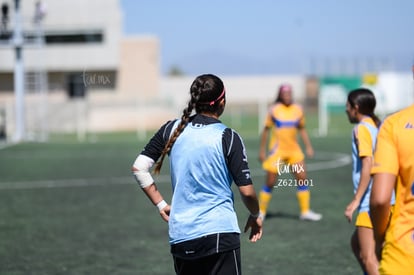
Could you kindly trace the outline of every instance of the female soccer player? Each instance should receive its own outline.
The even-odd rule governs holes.
[[[249,239],[254,243],[262,237],[262,222],[259,216],[259,205],[252,183],[245,148],[241,137],[233,130],[227,127],[218,120],[224,110],[226,101],[225,97],[226,93],[222,80],[215,75],[207,74],[196,77],[190,88],[191,97],[181,118],[165,123],[152,138],[134,162],[132,170],[142,189],[154,205],[158,207],[161,216],[169,225],[169,236],[175,271],[179,274],[220,274],[224,275],[241,274],[240,232],[235,211],[231,184],[234,180],[240,192],[243,202],[250,213],[244,231],[251,230]],[[173,193],[171,205],[166,203],[148,171],[159,158],[155,168],[156,174],[160,171],[164,158],[168,153],[169,157]],[[191,115],[194,109],[196,115]]]
[[[377,248],[377,255],[380,260],[379,274],[413,274],[414,270],[414,147],[413,143],[414,139],[414,105],[411,106],[391,115],[385,119],[379,131],[377,143],[374,155],[374,165],[371,171],[373,174],[373,184],[371,193],[370,206],[371,216]],[[391,207],[390,200],[395,189],[395,205],[389,220]]]
[[[378,261],[375,254],[375,244],[371,221],[369,214],[369,203],[372,181],[370,172],[372,165],[372,159],[376,141],[379,126],[381,122],[374,113],[376,102],[375,97],[371,90],[364,88],[352,90],[348,95],[346,106],[346,113],[350,122],[357,125],[353,128],[352,137],[352,148],[353,168],[352,173],[353,177],[354,195],[353,199],[346,207],[344,214],[348,221],[351,222],[355,210],[358,210],[355,224],[356,228],[351,238],[351,245],[354,254],[364,272],[368,274],[378,274]]]
[[[304,160],[304,155],[297,140],[297,132],[299,132],[306,148],[306,152],[309,157],[312,157],[314,153],[305,126],[305,121],[304,114],[301,107],[297,104],[293,103],[292,90],[290,85],[280,85],[277,97],[274,104],[270,107],[261,136],[259,159],[262,163],[263,168],[267,173],[266,182],[260,193],[260,216],[264,219],[266,215],[268,206],[272,196],[272,191],[276,183],[277,176],[286,172],[293,173],[296,180],[292,185],[297,187],[297,198],[299,203],[300,213],[300,219],[305,220],[317,221],[323,218],[321,214],[313,212],[310,208],[310,195],[309,186],[312,182],[307,179]],[[270,141],[268,143],[269,132],[271,131]],[[267,145],[268,145],[269,152],[267,152]]]

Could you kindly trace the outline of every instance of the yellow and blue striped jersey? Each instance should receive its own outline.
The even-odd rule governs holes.
[[[276,103],[271,107],[269,111],[265,122],[265,126],[272,129],[271,136],[269,144],[269,150],[272,151],[277,147],[277,150],[283,151],[300,150],[299,144],[297,140],[297,135],[298,129],[305,126],[305,120],[303,111],[301,106],[297,104],[292,104],[288,106],[281,103]]]

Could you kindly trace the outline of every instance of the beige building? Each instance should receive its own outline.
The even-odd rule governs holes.
[[[122,33],[123,18],[119,0],[49,0],[37,1],[21,0],[22,21],[26,44],[23,51],[23,59],[25,71],[25,93],[24,112],[26,133],[25,139],[47,139],[48,132],[76,132],[81,140],[86,138],[88,133],[103,131],[136,130],[139,135],[146,135],[144,129],[155,128],[168,119],[180,116],[189,96],[189,87],[195,76],[175,77],[161,77],[160,72],[160,42],[156,36],[145,36],[125,37]],[[259,76],[239,77],[221,76],[226,84],[229,102],[227,112],[235,116],[249,105],[255,106],[261,117],[266,110],[267,104],[273,100],[278,85],[287,81],[294,86],[296,99],[304,102],[306,78],[299,76]],[[16,123],[16,108],[13,77],[15,62],[14,48],[11,39],[14,26],[14,0],[3,0],[9,7],[10,22],[0,35],[0,135],[2,125],[8,138],[12,139]],[[42,3],[41,10],[44,14],[41,24],[34,24],[34,20],[37,2]],[[39,42],[36,38],[39,33],[44,33],[44,42]]]
[[[24,38],[23,57],[25,76],[25,118],[28,135],[39,128],[44,128],[48,131],[70,131],[86,127],[97,131],[113,129],[130,129],[136,121],[136,116],[130,116],[131,112],[135,112],[140,100],[155,97],[158,91],[159,69],[159,42],[157,38],[149,36],[123,37],[122,13],[119,0],[59,0],[21,1],[21,21]],[[14,104],[14,80],[15,52],[12,38],[15,24],[15,9],[13,0],[7,0],[2,3],[8,5],[8,23],[2,27],[0,35],[0,111],[1,121],[8,121],[6,126],[8,137],[13,132],[15,112]],[[36,12],[44,17],[36,24],[35,17]],[[40,41],[36,39],[40,33],[45,38]]]

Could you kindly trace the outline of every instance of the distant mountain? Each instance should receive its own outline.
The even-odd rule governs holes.
[[[218,50],[212,50],[184,56],[185,57],[177,58],[170,64],[163,64],[163,73],[167,74],[172,67],[178,67],[184,74],[191,75],[195,75],[203,73],[210,72],[222,75],[259,75],[282,74],[323,74],[327,73],[360,74],[365,72],[394,71],[405,71],[410,72],[411,68],[414,63],[414,54],[410,53],[401,53],[384,56],[365,56],[361,54],[360,57],[356,56],[334,57],[304,55],[300,57],[294,54],[287,53],[275,54],[266,58],[257,58],[250,56],[245,56]]]
[[[198,74],[208,72],[212,72],[223,75],[256,75],[271,74],[294,73],[300,71],[300,68],[294,58],[287,56],[271,57],[264,59],[255,58],[216,50],[205,52],[203,52],[183,57],[177,60],[172,64],[168,65],[163,72],[167,72],[172,66],[176,66],[182,70],[185,74]]]

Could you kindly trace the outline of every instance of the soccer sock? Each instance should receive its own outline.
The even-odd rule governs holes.
[[[259,196],[259,208],[261,213],[265,215],[267,211],[268,205],[272,197],[272,188],[268,187],[269,186],[264,185],[261,190]]]
[[[296,194],[297,194],[297,197],[300,210],[301,214],[303,214],[309,211],[310,209],[310,191],[308,190],[298,190]]]

